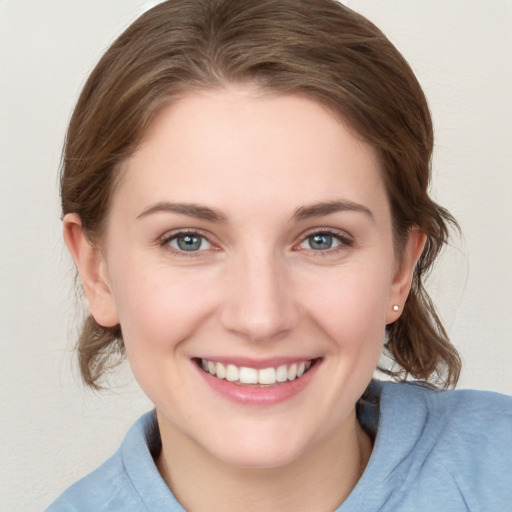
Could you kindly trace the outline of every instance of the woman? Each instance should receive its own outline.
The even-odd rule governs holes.
[[[107,51],[85,85],[68,129],[62,176],[64,237],[78,269],[91,313],[82,330],[78,348],[83,378],[92,387],[100,387],[103,372],[126,354],[135,377],[156,408],[133,425],[119,451],[100,468],[68,490],[48,510],[342,510],[504,510],[511,499],[509,439],[512,410],[510,399],[489,393],[435,391],[456,385],[461,364],[421,283],[446,240],[453,218],[427,196],[433,140],[427,102],[408,64],[373,24],[332,0],[170,0],[141,16]],[[371,379],[383,350],[394,362],[383,370],[400,380],[410,377],[420,383],[382,383]]]

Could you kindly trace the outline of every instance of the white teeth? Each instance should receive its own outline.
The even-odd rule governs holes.
[[[288,378],[288,370],[286,365],[282,365],[277,368],[276,375],[276,381],[279,382],[284,382],[289,379]]]
[[[288,369],[288,380],[293,380],[296,378],[297,374],[297,364],[293,363]]]
[[[264,369],[260,369],[258,372],[258,383],[263,384],[269,385],[277,383],[276,382],[276,370],[273,368],[268,368]]]
[[[241,367],[239,370],[239,379],[240,383],[247,384],[257,384],[258,382],[258,372],[256,369],[252,368],[245,367]]]
[[[234,382],[239,380],[239,371],[237,367],[229,363],[226,367],[226,380],[232,382]]]
[[[226,369],[224,365],[220,363],[216,363],[215,368],[216,366],[216,376],[221,379],[224,379],[226,376]]]
[[[312,366],[312,360],[305,361],[288,365],[284,364],[276,368],[272,367],[261,369],[257,369],[249,367],[238,367],[232,364],[225,365],[221,363],[201,359],[201,366],[204,371],[220,379],[224,379],[230,382],[238,382],[241,384],[249,384],[272,385],[288,381],[292,381],[302,376]]]

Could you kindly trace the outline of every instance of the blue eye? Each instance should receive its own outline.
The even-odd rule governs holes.
[[[299,247],[305,249],[316,251],[327,251],[352,245],[352,240],[342,236],[341,234],[325,232],[317,232],[306,237],[301,243]]]
[[[333,247],[334,240],[332,236],[328,234],[316,234],[307,238],[308,243],[310,248],[314,250],[327,250]]]
[[[191,233],[183,233],[172,236],[174,237],[168,239],[166,243],[175,249],[186,252],[196,252],[202,250],[206,250],[211,248],[210,242],[205,238],[197,234]]]

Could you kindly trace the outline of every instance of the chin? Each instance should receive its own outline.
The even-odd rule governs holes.
[[[250,447],[242,447],[239,449],[231,449],[227,452],[219,453],[219,459],[226,465],[242,469],[270,469],[283,467],[293,463],[300,458],[302,451],[293,449],[283,449],[282,445],[278,451],[277,447],[270,447],[263,449],[259,449],[257,445]]]
[[[253,427],[252,431],[245,431],[245,435],[240,435],[239,430],[237,435],[229,435],[223,436],[210,446],[202,446],[215,458],[227,465],[238,468],[253,469],[265,469],[282,467],[297,461],[311,446],[310,439],[298,439],[290,431],[284,432],[277,432],[278,428],[269,429],[262,428],[256,432]]]

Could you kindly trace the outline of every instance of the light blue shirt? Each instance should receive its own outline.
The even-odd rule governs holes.
[[[484,512],[512,512],[512,398],[497,393],[473,391],[436,391],[421,385],[405,383],[397,384],[372,381],[369,397],[358,406],[358,416],[364,427],[376,435],[373,452],[364,474],[349,496],[336,512],[457,512],[461,511]],[[161,477],[154,463],[148,442],[158,441],[155,413],[150,412],[139,419],[130,429],[118,451],[98,469],[72,486],[48,508],[46,512],[97,512],[112,511],[133,512],[145,511],[180,512],[184,511]]]

